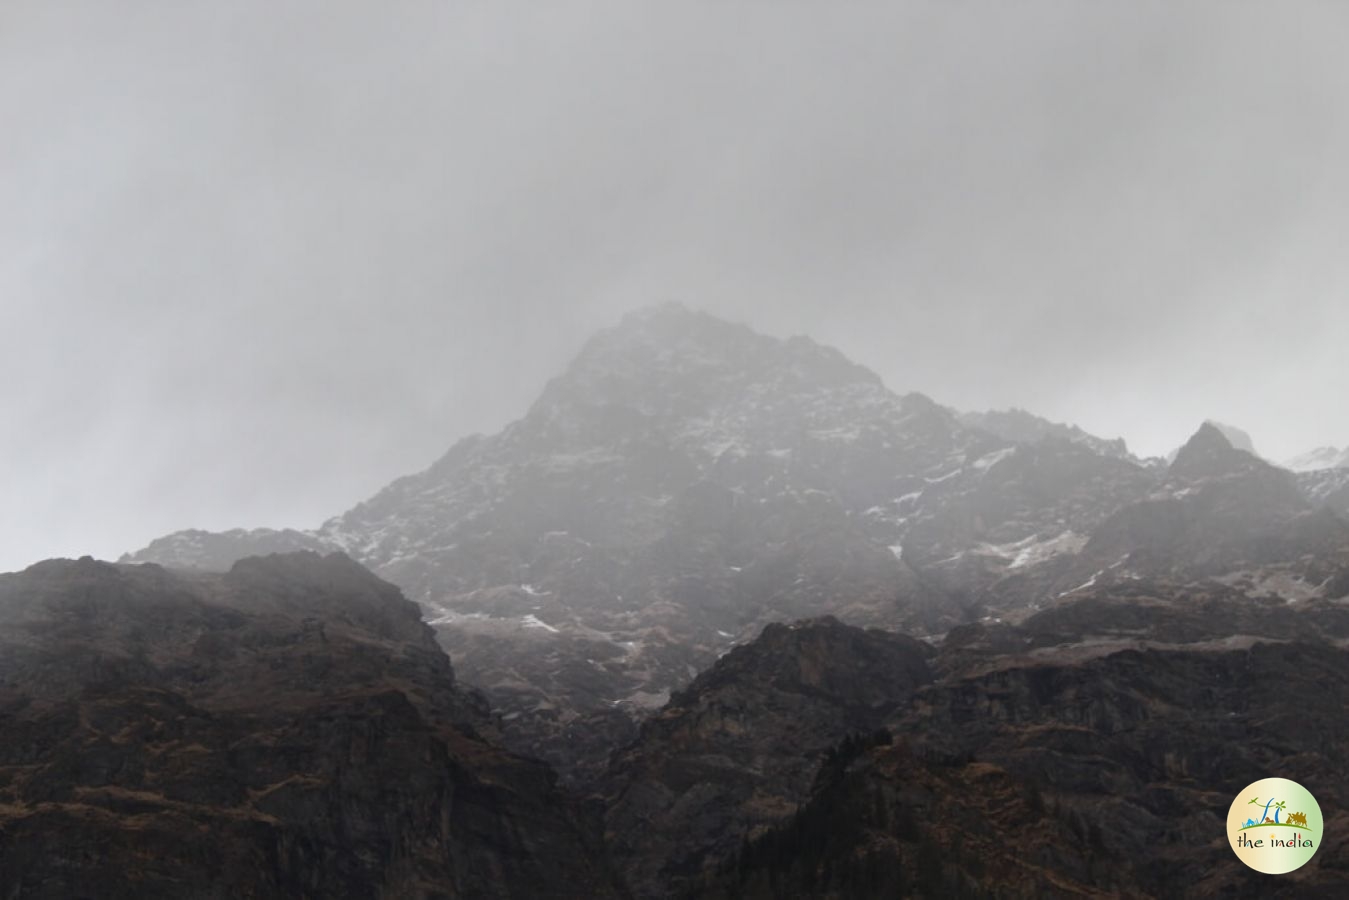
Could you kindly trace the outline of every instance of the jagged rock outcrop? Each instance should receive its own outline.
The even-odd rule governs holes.
[[[1140,501],[1122,506],[1095,529],[1080,553],[1045,591],[1052,596],[1101,584],[1115,584],[1141,577],[1190,581],[1213,578],[1244,587],[1252,594],[1275,594],[1288,600],[1342,596],[1338,587],[1349,565],[1349,524],[1329,509],[1315,509],[1300,490],[1292,474],[1231,445],[1218,428],[1206,422],[1177,455],[1164,482]]]
[[[163,562],[176,568],[205,571],[228,571],[235,562],[245,558],[303,551],[330,553],[338,548],[311,533],[290,529],[235,529],[219,533],[195,529],[180,531],[153,541],[137,555],[140,559],[133,560],[128,556],[124,561]]]
[[[1066,600],[1018,625],[977,623],[951,632],[930,661],[936,679],[915,691],[877,735],[844,739],[826,758],[802,807],[746,841],[718,867],[681,886],[688,897],[1067,897],[1071,896],[1226,897],[1337,895],[1349,888],[1349,841],[1343,839],[1349,772],[1342,755],[1349,727],[1338,711],[1349,699],[1349,608],[1343,603],[1256,601],[1221,585],[1204,588],[1142,582]],[[1308,866],[1279,880],[1253,879],[1227,846],[1224,821],[1234,794],[1251,781],[1273,775],[1291,778],[1313,790],[1328,815],[1321,850]],[[694,757],[711,743],[697,739],[667,742],[668,752]]]
[[[1211,422],[1205,422],[1178,452],[1169,465],[1169,472],[1174,477],[1194,481],[1207,478],[1216,478],[1259,471],[1267,473],[1278,472],[1277,468],[1263,461],[1251,451],[1234,444],[1220,427]]]
[[[635,891],[643,897],[665,897],[691,883],[729,857],[743,838],[783,819],[805,800],[821,760],[843,734],[873,731],[933,677],[927,662],[933,651],[925,644],[902,635],[856,628],[828,618],[767,627],[754,642],[735,648],[675,696],[660,713],[643,723],[639,740],[615,755],[607,780],[613,793],[608,802],[607,835],[617,863],[623,866]]]
[[[983,477],[944,497],[942,503],[912,525],[905,539],[905,553],[919,572],[948,597],[967,596],[977,614],[1027,606],[1039,598],[1067,562],[1079,554],[1097,528],[1117,510],[1147,496],[1157,486],[1157,475],[1133,462],[1095,453],[1078,443],[1050,437],[1031,446],[1019,447],[988,465]],[[921,623],[938,632],[959,619],[950,616]]]
[[[1231,445],[1235,448],[1260,458],[1260,455],[1256,448],[1253,440],[1249,433],[1238,427],[1211,419],[1206,421],[1205,425],[1217,429]]]
[[[1129,452],[1126,442],[1121,438],[1103,439],[1089,433],[1077,426],[1053,422],[1021,409],[1009,409],[980,412],[961,413],[960,419],[963,424],[984,430],[1007,440],[1022,444],[1033,445],[1046,440],[1064,440],[1084,446],[1097,455],[1108,456],[1133,462],[1141,462]]]
[[[44,562],[0,580],[0,896],[32,898],[381,897],[622,897],[588,818],[559,791],[547,767],[509,754],[485,737],[492,729],[482,701],[456,687],[453,671],[415,604],[344,556],[306,553],[240,561],[226,574],[183,574],[152,566],[116,566],[91,560]]]

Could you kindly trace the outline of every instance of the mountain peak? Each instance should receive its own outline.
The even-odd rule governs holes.
[[[1260,457],[1259,453],[1256,449],[1250,434],[1240,428],[1211,419],[1204,423],[1218,430],[1235,449],[1245,451],[1253,456]]]
[[[804,335],[796,335],[783,339],[758,332],[745,323],[728,320],[678,302],[670,301],[630,311],[615,325],[599,332],[586,344],[572,367],[613,362],[614,355],[636,355],[636,361],[649,367],[674,366],[682,370],[695,368],[737,366],[760,370],[778,363],[808,368],[811,376],[831,375],[826,381],[855,381],[879,385],[880,378],[865,367],[851,361],[840,351]]]
[[[1173,475],[1189,479],[1198,479],[1224,475],[1250,468],[1257,460],[1253,453],[1235,446],[1224,429],[1213,421],[1205,421],[1196,432],[1177,453],[1169,469]]]
[[[790,394],[845,388],[884,391],[878,375],[853,362],[837,350],[804,337],[782,339],[757,332],[745,324],[732,322],[678,303],[665,303],[627,313],[617,324],[594,335],[563,374],[549,383],[532,412],[552,415],[558,408],[620,406],[648,415],[676,414],[697,416],[706,414],[710,405],[733,398]]]

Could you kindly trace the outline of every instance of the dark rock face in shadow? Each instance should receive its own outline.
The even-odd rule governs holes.
[[[668,896],[688,886],[734,853],[743,837],[779,821],[807,799],[822,756],[845,734],[875,730],[933,678],[928,661],[933,651],[925,644],[902,635],[852,627],[826,617],[790,625],[772,624],[754,642],[735,648],[672,700],[658,715],[644,723],[639,740],[614,756],[606,831],[616,858],[624,867],[634,890],[643,897]]]
[[[952,631],[937,648],[908,649],[896,635],[821,621],[767,629],[758,640],[725,657],[644,727],[639,741],[616,757],[613,774],[622,780],[609,808],[609,833],[640,897],[1168,897],[1341,896],[1349,889],[1349,843],[1344,840],[1349,773],[1342,749],[1349,744],[1349,605],[1321,599],[1297,603],[1251,598],[1227,586],[1140,581],[1071,597],[1020,624],[974,624]],[[1323,846],[1312,862],[1291,876],[1255,881],[1227,847],[1224,821],[1233,796],[1248,783],[1272,775],[1293,778],[1317,795],[1327,816]]]
[[[604,865],[594,830],[554,786],[555,776],[545,766],[507,754],[486,738],[492,731],[481,700],[455,687],[453,670],[413,602],[345,557],[302,554],[241,561],[224,575],[185,575],[150,566],[114,566],[89,560],[46,562],[0,580],[0,897],[606,897],[622,895]]]

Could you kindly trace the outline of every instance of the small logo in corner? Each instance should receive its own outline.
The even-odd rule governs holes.
[[[1268,874],[1282,874],[1298,869],[1310,860],[1322,842],[1323,819],[1320,808],[1312,794],[1298,783],[1282,778],[1266,778],[1247,786],[1232,803],[1228,813],[1227,831],[1233,851],[1244,864],[1257,871]]]

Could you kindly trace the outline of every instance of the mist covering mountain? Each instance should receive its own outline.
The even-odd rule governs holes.
[[[1349,4],[893,3],[536,3],[75,3],[49,0],[0,6],[0,423],[0,896],[0,900],[1023,900],[1349,898],[1349,410],[1335,390],[1349,381],[1349,115]],[[1269,776],[1296,779],[1321,805],[1268,806],[1272,837],[1308,815],[1317,853],[1295,872],[1265,876],[1234,856],[1227,832],[1255,812],[1246,785]]]
[[[525,416],[497,434],[465,438],[424,471],[403,478],[312,531],[179,532],[123,559],[211,569],[261,551],[341,550],[399,586],[418,602],[466,680],[486,691],[513,748],[550,760],[570,782],[593,784],[616,745],[635,736],[637,723],[728,649],[775,621],[830,614],[848,622],[938,635],[957,624],[1032,611],[1083,586],[1154,575],[1221,578],[1290,598],[1320,596],[1334,584],[1339,558],[1302,559],[1308,549],[1329,552],[1344,535],[1340,520],[1322,517],[1292,476],[1231,443],[1232,428],[1206,423],[1167,466],[1134,458],[1123,445],[1019,411],[962,415],[922,395],[892,393],[873,373],[807,338],[779,340],[673,303],[634,313],[588,341],[568,369],[548,383]]]
[[[45,563],[2,583],[0,703],[26,736],[0,760],[6,883],[48,897],[117,866],[149,892],[208,897],[208,879],[246,862],[235,887],[263,896],[323,891],[339,876],[360,896],[569,896],[677,896],[974,896],[1169,895],[1181,883],[1200,896],[1254,896],[1231,852],[1216,843],[1229,794],[1265,774],[1297,777],[1336,811],[1349,799],[1338,711],[1345,701],[1349,534],[1332,468],[1294,473],[1265,461],[1230,427],[1204,422],[1167,463],[1025,411],[959,413],[919,393],[895,394],[873,373],[806,337],[779,340],[677,304],[638,311],[590,340],[520,418],[496,434],[466,437],[433,463],[311,530],[179,531],[109,564]],[[1333,843],[1279,890],[1343,888],[1349,844]],[[41,829],[61,825],[82,845],[120,847],[103,863],[47,859]],[[134,819],[156,835],[159,863],[133,862],[121,841]],[[227,848],[214,868],[193,865],[203,849],[172,837],[188,825]],[[331,853],[356,853],[352,866],[316,875]]]
[[[1314,449],[1285,461],[1282,465],[1290,470],[1299,473],[1304,473],[1328,469],[1349,468],[1349,447],[1342,449],[1327,446]]]

